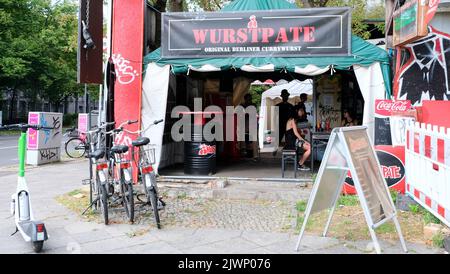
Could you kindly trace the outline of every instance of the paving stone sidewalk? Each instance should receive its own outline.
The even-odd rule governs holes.
[[[287,212],[293,205],[289,203],[238,201],[226,203],[221,200],[213,201],[205,199],[192,200],[180,197],[179,202],[172,205],[165,214],[170,221],[170,213],[178,212],[185,207],[184,216],[160,230],[155,229],[151,221],[138,223],[134,225],[117,223],[106,226],[96,222],[88,222],[56,201],[55,197],[81,187],[81,180],[86,178],[87,161],[72,161],[29,169],[27,177],[36,217],[44,221],[51,238],[45,243],[43,253],[220,253],[280,253],[284,254],[325,253],[341,254],[350,253],[371,253],[367,248],[369,241],[346,242],[335,239],[309,235],[305,235],[300,252],[294,252],[297,235],[291,230],[282,228],[291,222],[279,217]],[[0,253],[32,253],[31,245],[23,241],[20,235],[9,236],[14,230],[14,220],[9,217],[9,198],[16,186],[16,174],[10,169],[0,167],[0,206],[0,243]],[[433,249],[424,245],[407,243],[411,253],[443,253],[442,249]],[[385,253],[402,253],[399,244],[382,241],[381,245]],[[264,207],[265,214],[255,212]],[[203,211],[206,207],[210,210],[207,215]],[[242,216],[233,220],[229,216]],[[190,208],[186,207],[187,203],[193,203]],[[195,214],[196,205],[200,210]]]

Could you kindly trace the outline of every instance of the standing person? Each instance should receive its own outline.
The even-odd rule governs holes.
[[[309,122],[308,121],[307,116],[306,109],[301,107],[302,106],[297,105],[295,108],[295,110],[298,114],[298,122],[303,123]]]
[[[353,118],[353,116],[350,112],[349,110],[344,110],[344,114],[343,112],[344,117],[342,121],[341,126],[345,127],[350,126],[356,126],[357,124],[357,120]]]
[[[288,101],[290,94],[286,89],[283,89],[281,93],[282,102],[276,105],[278,107],[279,115],[279,144],[281,144],[281,142],[285,134],[286,130],[286,124],[289,119],[290,116],[293,111],[293,105],[288,102]]]
[[[307,95],[306,93],[302,93],[301,95],[300,93],[300,101],[295,107],[298,112],[299,109],[303,109],[304,111],[304,113],[302,117],[299,118],[302,120],[307,122],[307,115],[310,113],[307,113],[305,104],[307,101]]]
[[[305,104],[307,100],[307,95],[306,93],[302,93],[301,95],[300,93],[300,101],[296,106],[297,109],[302,108],[305,110],[305,114],[306,112],[306,108]]]
[[[301,155],[298,163],[299,165],[298,169],[304,171],[311,170],[303,164],[307,160],[311,153],[311,148],[310,143],[306,141],[299,131],[297,127],[297,122],[299,118],[299,114],[300,116],[305,111],[301,108],[297,111],[291,111],[291,114],[285,126],[286,128],[286,142],[285,149],[295,149],[297,153]]]

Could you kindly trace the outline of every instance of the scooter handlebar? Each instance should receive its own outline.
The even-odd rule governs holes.
[[[13,124],[9,125],[1,126],[0,129],[10,130],[13,129],[25,130],[29,128],[31,128],[37,130],[45,129],[49,130],[56,129],[53,127],[48,127],[40,125],[30,124]]]

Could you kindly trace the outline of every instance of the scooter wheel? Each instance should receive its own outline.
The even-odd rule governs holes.
[[[44,242],[45,241],[36,241],[31,244],[33,244],[33,248],[36,253],[38,253],[42,250]]]

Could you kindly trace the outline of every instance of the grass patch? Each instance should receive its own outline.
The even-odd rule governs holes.
[[[65,194],[60,195],[55,198],[57,202],[63,205],[83,218],[89,221],[97,220],[96,219],[98,215],[91,209],[87,211],[84,215],[81,215],[85,209],[89,206],[89,191],[87,190],[77,189]],[[83,194],[84,196],[80,198],[75,198],[74,196],[79,194]]]
[[[21,133],[21,131],[17,130],[1,130],[0,132],[0,136],[11,136],[20,135]]]
[[[444,243],[445,235],[441,232],[438,233],[432,237],[432,244],[433,246],[438,248],[442,248],[444,247]]]
[[[408,206],[411,212],[416,214],[419,213],[420,207],[418,204],[412,204],[408,205]]]
[[[304,212],[306,209],[307,202],[302,200],[302,201],[297,202],[296,204],[296,208],[298,212]]]
[[[334,215],[329,228],[327,236],[343,240],[353,241],[364,240],[370,240],[369,232],[363,212],[357,195],[344,195],[339,197],[338,201],[338,205],[334,211]],[[411,211],[404,212],[400,211],[397,212],[403,235],[407,241],[423,244],[432,244],[431,241],[427,243],[423,236],[423,229],[426,222],[434,222],[439,221],[433,215],[418,205],[410,205]],[[309,219],[306,228],[306,232],[315,235],[321,235],[325,227],[329,212],[325,209],[324,211],[312,214]],[[398,241],[398,235],[395,226],[393,222],[387,222],[376,229],[377,236],[381,239],[389,241]],[[297,215],[297,230],[299,230],[304,220],[304,213],[306,206],[306,202],[302,201],[296,203]],[[437,236],[435,240],[437,245],[441,240],[442,236]],[[393,200],[397,199],[397,193],[391,193]]]
[[[396,230],[394,224],[389,222],[390,223],[385,223],[380,226],[375,230],[377,233],[386,234],[392,233],[396,233]]]
[[[355,206],[359,205],[359,200],[357,195],[341,195],[339,199],[338,200],[338,205],[347,206]]]
[[[426,209],[418,204],[412,204],[414,205],[409,205],[409,208],[412,213],[418,215],[422,216],[424,224],[434,223],[435,224],[441,224],[441,221],[430,212]]]
[[[79,195],[77,194],[82,194],[82,191],[79,189],[77,189],[72,191],[68,193],[67,194],[67,195],[72,196]],[[87,194],[89,194],[88,192]]]
[[[398,191],[393,189],[390,189],[391,198],[392,198],[394,204],[396,204],[397,199],[398,195]]]
[[[436,224],[440,224],[441,222],[440,220],[431,213],[428,211],[424,209],[423,215],[423,219],[425,224],[433,223]]]

